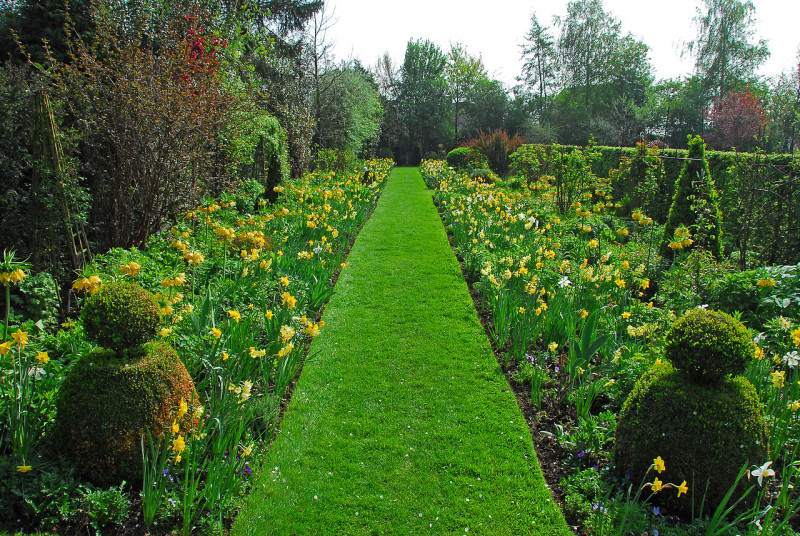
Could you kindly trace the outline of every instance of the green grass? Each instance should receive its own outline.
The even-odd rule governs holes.
[[[316,340],[283,421],[280,435],[267,454],[253,491],[234,526],[232,534],[325,534],[348,535],[373,534],[571,534],[542,479],[527,425],[498,366],[472,304],[468,290],[429,194],[416,168],[395,169],[376,210],[358,238],[324,315],[325,329]]]

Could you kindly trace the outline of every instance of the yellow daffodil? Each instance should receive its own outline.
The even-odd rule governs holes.
[[[238,323],[241,318],[241,314],[236,310],[228,310],[227,312],[230,318],[234,320],[234,321]]]
[[[172,332],[172,328],[168,328],[166,327],[160,329],[159,334],[162,338],[165,338],[169,336]]]
[[[28,465],[21,465],[16,467],[16,471],[21,473],[25,473],[31,470],[32,468],[32,466]]]
[[[280,330],[281,340],[284,343],[288,342],[295,334],[295,330],[289,326],[283,325]]]
[[[629,319],[631,317],[631,313],[626,311],[627,312],[623,312],[621,316],[625,319]]]
[[[21,351],[27,344],[27,338],[28,332],[24,332],[19,329],[11,334],[14,343],[18,345]]]
[[[658,493],[664,486],[662,481],[661,481],[657,478],[656,477],[651,485],[651,489],[654,493]]]
[[[180,427],[177,421],[178,420],[174,420],[171,426],[171,433],[174,435],[178,434],[180,430]]]
[[[181,398],[177,415],[177,420],[180,421],[184,415],[186,415],[188,411],[188,406],[187,402],[184,397],[181,397]]]
[[[50,359],[47,352],[41,352],[41,351],[37,353],[35,357],[39,364],[43,365],[48,363]]]
[[[254,444],[252,443],[245,448],[244,448],[242,453],[242,457],[246,457],[251,455]]]
[[[551,352],[555,352],[559,347],[559,344],[556,342],[551,342],[548,347]]]
[[[216,338],[220,338],[221,334],[221,330],[215,327],[211,329],[211,335]]]
[[[657,458],[653,460],[654,465],[654,469],[659,473],[663,472],[665,469],[665,464],[663,459],[659,456]]]
[[[182,435],[178,435],[172,442],[172,450],[179,454],[183,452],[186,448],[186,444],[184,439]]]
[[[785,383],[785,371],[779,371],[770,373],[772,382],[775,388],[782,388]]]
[[[678,495],[676,496],[680,497],[681,494],[685,494],[688,493],[688,488],[686,480],[684,480],[681,485],[677,486],[678,491]]]
[[[8,354],[10,352],[12,345],[11,341],[7,341],[1,344],[0,345],[0,356],[4,356]]]

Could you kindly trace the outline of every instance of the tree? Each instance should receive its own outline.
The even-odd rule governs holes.
[[[659,253],[666,259],[670,259],[674,252],[699,247],[708,251],[717,259],[721,258],[722,217],[719,207],[718,196],[709,169],[705,153],[705,143],[700,136],[690,136],[688,141],[689,151],[687,160],[676,182],[674,195],[665,226]],[[679,229],[688,229],[689,235],[683,234]]]
[[[473,99],[479,81],[487,79],[487,72],[480,57],[476,58],[470,55],[462,45],[457,43],[452,45],[447,60],[445,71],[445,77],[447,82],[448,92],[452,101],[454,116],[453,124],[454,130],[454,140],[459,141],[460,114]]]
[[[409,41],[401,71],[401,80],[399,96],[400,109],[408,129],[407,146],[411,153],[409,161],[417,161],[440,145],[448,144],[452,138],[450,127],[451,102],[447,92],[447,83],[445,77],[445,68],[448,60],[438,47],[429,40]]]
[[[792,153],[798,145],[798,130],[800,130],[800,57],[797,65],[789,73],[784,73],[772,82],[769,94],[768,108],[769,126],[769,140],[771,149],[775,151],[784,151]]]
[[[707,138],[709,143],[714,149],[727,150],[732,147],[739,151],[749,151],[755,148],[763,138],[766,124],[766,114],[764,109],[753,94],[749,91],[731,91],[722,99],[716,103],[709,115],[711,130]]]
[[[361,154],[367,143],[376,138],[380,129],[382,110],[376,85],[362,68],[356,66],[330,70],[323,75],[321,81],[327,87],[318,111],[319,121],[317,126],[319,143],[321,148],[331,148]],[[327,83],[330,78],[331,84]]]
[[[465,135],[474,135],[481,131],[485,132],[503,129],[505,127],[509,104],[508,95],[501,81],[482,78],[475,83],[471,100],[466,107],[466,115],[468,119],[468,130],[463,131]]]
[[[647,58],[648,46],[631,36],[620,34],[620,22],[604,10],[602,0],[574,0],[568,3],[566,19],[556,18],[556,24],[562,28],[557,43],[561,92],[556,96],[551,105],[542,115],[543,122],[560,125],[560,138],[565,143],[584,144],[592,133],[601,138],[622,143],[633,143],[640,128],[637,109],[646,103],[646,91],[652,80],[650,64]],[[618,123],[621,119],[625,124],[620,128]]]
[[[704,0],[706,10],[704,14],[698,10],[698,15],[695,20],[698,26],[698,35],[696,40],[687,44],[686,50],[695,57],[696,74],[704,81],[704,85],[712,98],[721,99],[730,91],[751,79],[756,68],[768,58],[770,52],[763,38],[756,43],[751,43],[755,8],[751,0]]]
[[[554,41],[547,28],[541,26],[535,13],[531,17],[531,27],[525,38],[525,42],[522,46],[522,59],[524,60],[522,74],[519,79],[524,85],[526,91],[533,94],[540,116],[546,103],[550,90],[556,87],[558,63],[558,58]]]

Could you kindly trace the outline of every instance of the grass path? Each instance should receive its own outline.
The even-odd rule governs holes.
[[[312,535],[526,534],[571,535],[542,478],[528,427],[503,376],[475,312],[466,285],[428,191],[415,168],[397,168],[393,172],[374,214],[359,235],[324,315],[326,326],[317,338],[282,423],[281,433],[266,455],[255,489],[234,524],[233,535]]]

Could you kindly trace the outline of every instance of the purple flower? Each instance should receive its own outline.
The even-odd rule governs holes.
[[[654,506],[653,509],[654,515],[656,516],[660,515],[660,507],[656,506]]]
[[[582,451],[578,453],[578,456],[579,458],[584,456],[585,452],[583,451]]]

